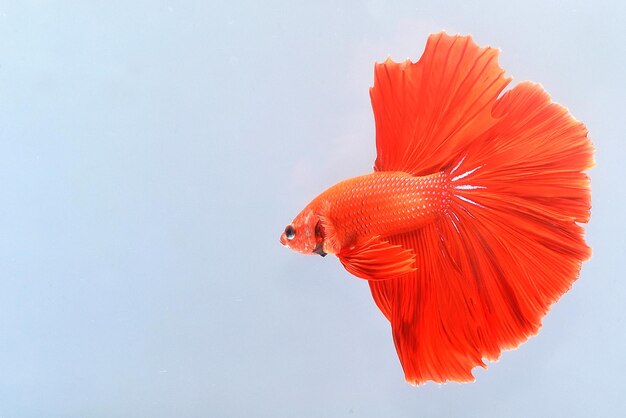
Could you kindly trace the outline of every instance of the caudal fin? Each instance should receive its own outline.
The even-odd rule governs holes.
[[[490,53],[478,47],[467,37],[456,37],[440,34],[432,36],[416,73],[399,76],[395,72],[408,71],[391,66],[383,70],[390,73],[388,80],[404,80],[415,76],[421,92],[414,100],[425,105],[439,103],[444,114],[455,114],[454,105],[460,110],[455,123],[417,120],[429,110],[405,114],[398,120],[391,108],[374,107],[377,114],[377,126],[385,127],[380,136],[377,170],[393,170],[400,166],[414,174],[433,169],[447,172],[450,182],[450,206],[440,220],[424,228],[407,234],[385,237],[390,243],[413,249],[416,255],[416,271],[394,280],[370,282],[373,297],[392,325],[394,341],[408,381],[414,383],[474,380],[471,371],[477,365],[484,366],[483,359],[496,360],[504,349],[514,348],[538,332],[543,317],[555,301],[569,289],[578,276],[582,261],[590,257],[591,251],[585,242],[580,224],[588,221],[590,214],[590,180],[584,172],[593,165],[593,148],[583,124],[573,118],[564,107],[554,103],[540,86],[523,82],[497,99],[497,94],[506,82],[495,62],[489,61],[480,77],[472,75]],[[464,70],[430,88],[424,85],[425,69],[434,63]],[[405,135],[404,143],[418,148],[414,151],[399,153],[389,150],[392,138],[382,137],[392,127]],[[464,97],[458,94],[465,81],[482,82],[498,88],[472,87],[490,96],[488,102],[468,86]],[[373,97],[386,97],[385,103],[390,104],[398,86],[392,81],[386,91],[376,91]],[[451,97],[423,100],[423,94],[452,94],[445,86],[456,86]],[[429,156],[430,162],[420,162],[416,155]],[[463,105],[467,100],[478,104],[471,107]],[[381,68],[377,73],[377,81],[385,74]],[[399,126],[415,125],[415,131]],[[444,134],[438,135],[438,126],[443,126]],[[474,64],[463,61],[470,56]]]

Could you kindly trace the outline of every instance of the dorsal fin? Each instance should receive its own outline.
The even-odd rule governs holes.
[[[457,163],[462,158],[461,153],[467,145],[467,140],[484,132],[496,122],[491,113],[493,102],[510,81],[499,66],[497,60],[499,50],[491,48],[479,48],[469,36],[451,36],[444,33],[430,35],[423,54],[419,61],[398,63],[388,59],[383,63],[376,64],[374,86],[369,90],[375,118],[377,155],[375,171],[403,171],[417,175],[432,174]]]

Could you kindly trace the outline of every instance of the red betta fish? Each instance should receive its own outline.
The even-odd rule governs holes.
[[[593,148],[584,125],[572,117],[565,108],[553,102],[541,86],[526,81],[503,93],[510,80],[498,65],[498,49],[477,47],[470,36],[452,36],[441,33],[430,36],[420,61],[396,63],[389,59],[375,66],[374,86],[369,90],[375,117],[377,156],[373,173],[342,181],[320,194],[287,226],[279,239],[283,245],[304,254],[335,254],[350,273],[368,281],[374,301],[391,324],[394,342],[407,382],[417,385],[427,381],[473,381],[472,368],[498,359],[502,351],[516,347],[539,331],[542,320],[552,304],[571,287],[592,250],[585,242],[581,225],[590,219],[590,178],[583,172],[593,166]]]

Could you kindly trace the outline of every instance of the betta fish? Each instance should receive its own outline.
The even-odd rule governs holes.
[[[498,65],[499,50],[476,45],[470,36],[432,34],[419,61],[397,63],[391,60],[375,64],[374,81],[370,94],[375,120],[377,154],[373,172],[339,182],[312,200],[281,233],[281,244],[303,254],[335,255],[351,275],[367,280],[375,303],[390,323],[395,346],[407,383],[418,384],[426,382],[473,381],[472,369],[499,358],[503,350],[513,349],[537,333],[550,306],[571,288],[591,250],[584,240],[583,224],[589,221],[591,202],[590,179],[584,172],[592,167],[594,150],[584,125],[551,98],[540,85],[525,81],[504,92],[511,80]]]

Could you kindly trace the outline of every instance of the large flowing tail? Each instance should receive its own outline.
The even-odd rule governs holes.
[[[377,66],[375,85],[371,92],[377,127],[377,170],[403,170],[420,176],[443,170],[449,177],[449,208],[437,222],[415,232],[386,238],[391,242],[415,250],[417,271],[393,280],[370,282],[372,294],[378,306],[391,322],[395,344],[408,382],[473,381],[472,368],[498,358],[503,350],[514,348],[538,332],[543,317],[554,302],[569,289],[579,273],[581,262],[589,258],[591,251],[584,241],[582,224],[590,217],[590,185],[585,171],[593,165],[593,148],[583,124],[573,118],[564,107],[554,103],[539,85],[523,82],[497,98],[508,82],[497,63],[497,50],[477,47],[470,38],[438,34],[430,37],[420,62],[399,64],[389,61]]]

